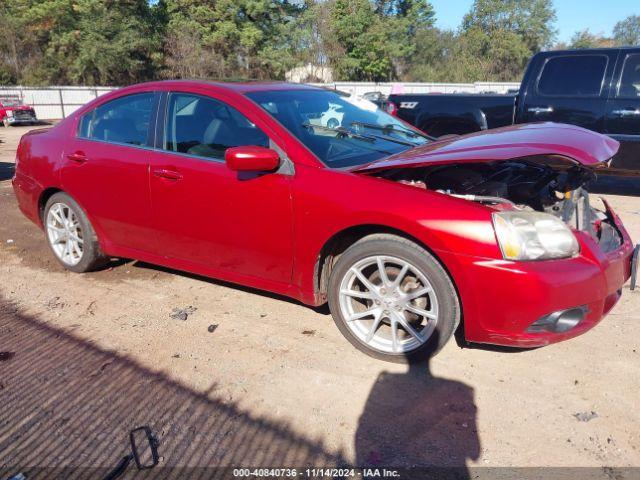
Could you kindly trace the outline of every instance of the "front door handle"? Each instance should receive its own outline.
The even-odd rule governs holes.
[[[553,107],[530,107],[532,108],[528,108],[528,111],[535,114],[546,113],[552,113],[553,111]]]
[[[613,115],[625,117],[630,116],[640,116],[640,109],[634,109],[636,110],[628,109],[619,109],[621,110],[616,110],[612,111]]]
[[[153,174],[157,177],[162,178],[173,180],[179,180],[183,178],[182,174],[174,170],[161,168],[162,169],[157,169],[153,170]]]
[[[85,163],[88,159],[84,153],[79,151],[73,153],[67,154],[67,158],[72,161],[80,164]]]

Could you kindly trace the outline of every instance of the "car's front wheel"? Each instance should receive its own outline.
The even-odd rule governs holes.
[[[107,260],[100,248],[97,237],[85,213],[73,198],[62,191],[53,195],[46,203],[43,217],[46,236],[49,246],[57,259],[63,266],[69,270],[80,273],[93,270],[104,264]]]
[[[343,334],[356,348],[373,357],[392,362],[403,363],[423,359],[436,354],[452,336],[460,321],[460,311],[457,293],[449,276],[437,260],[421,246],[404,238],[386,234],[376,234],[364,238],[347,249],[338,259],[331,273],[328,290],[329,304],[335,323]]]

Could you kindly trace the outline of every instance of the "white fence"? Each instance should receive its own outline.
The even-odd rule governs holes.
[[[110,87],[44,87],[40,88],[34,87],[0,87],[0,99],[4,96],[17,96],[25,103],[34,107],[37,117],[41,119],[60,119],[65,117],[86,103],[107,92],[114,89]]]
[[[326,84],[313,84],[318,86],[322,86],[326,88],[333,88],[359,96],[365,93],[370,92],[378,91],[386,95],[390,94],[392,89],[398,93],[487,93],[491,92],[494,93],[504,94],[511,90],[518,90],[521,83],[493,82],[455,83],[435,83],[419,82],[421,83],[399,82],[376,83],[368,82],[334,82]]]
[[[17,96],[24,102],[34,107],[38,118],[45,119],[60,119],[65,117],[81,106],[99,96],[114,89],[114,87],[23,87],[6,87],[0,86],[0,96]],[[324,84],[316,84],[316,85],[339,90],[360,96],[364,93],[378,91],[388,95],[393,90],[399,93],[484,93],[489,92],[502,93],[519,88],[519,83],[493,83],[487,82],[465,83],[383,83],[361,82],[335,82]]]

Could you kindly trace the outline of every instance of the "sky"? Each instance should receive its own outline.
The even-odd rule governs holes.
[[[555,26],[558,31],[558,41],[567,42],[575,32],[588,28],[594,33],[600,33],[608,36],[617,22],[632,14],[640,15],[640,0],[554,0],[557,18]],[[473,2],[472,0],[429,0],[434,7],[436,14],[437,26],[441,28],[456,29],[460,24],[464,14],[468,12]]]

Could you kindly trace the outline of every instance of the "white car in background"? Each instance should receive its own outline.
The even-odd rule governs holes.
[[[329,109],[321,114],[320,121],[321,125],[331,128],[336,128],[343,125],[342,124],[344,113],[341,106],[336,104],[329,104]]]
[[[307,121],[312,125],[316,125],[331,128],[335,128],[342,127],[345,113],[341,105],[333,103],[329,103],[327,110],[316,112],[306,114]],[[378,108],[376,104],[366,99],[342,92],[338,92],[344,100],[365,110],[372,111],[376,111]]]

